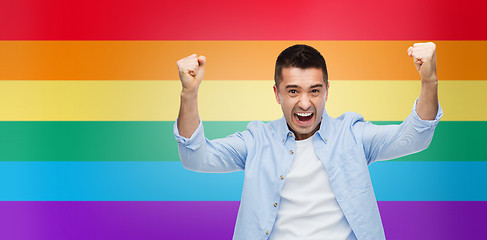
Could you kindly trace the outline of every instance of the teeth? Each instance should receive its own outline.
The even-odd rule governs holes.
[[[297,113],[295,114],[301,117],[307,117],[312,115],[312,113]]]

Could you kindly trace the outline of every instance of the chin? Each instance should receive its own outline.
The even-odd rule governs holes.
[[[317,127],[312,125],[310,126],[303,127],[299,125],[294,125],[293,130],[300,134],[308,134],[312,132],[312,131]]]

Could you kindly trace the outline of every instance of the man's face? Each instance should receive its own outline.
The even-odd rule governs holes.
[[[274,85],[274,90],[277,102],[280,104],[288,125],[295,134],[297,140],[305,139],[313,135],[319,128],[328,93],[324,82],[322,70],[318,68],[309,68],[303,69],[291,67],[282,69],[282,78],[279,84],[279,90]]]

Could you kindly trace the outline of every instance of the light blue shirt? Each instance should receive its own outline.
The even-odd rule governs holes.
[[[426,149],[431,141],[436,127],[442,115],[442,110],[440,106],[435,120],[422,120],[416,113],[416,100],[411,113],[401,125],[376,125],[363,119],[360,114],[348,112],[336,118],[332,118],[324,111],[319,130],[312,136],[315,152],[327,171],[332,189],[343,212],[354,234],[353,238],[361,240],[374,240],[385,239],[384,232],[368,169],[368,165],[375,161],[392,159]],[[296,143],[294,134],[289,130],[284,117],[267,123],[253,121],[248,124],[247,130],[233,134],[225,138],[209,140],[205,137],[201,120],[197,129],[189,139],[179,135],[176,122],[174,126],[174,131],[182,164],[187,169],[200,172],[228,172],[245,170],[242,194],[233,239],[238,240],[255,240],[268,238],[275,223],[280,202],[280,192],[295,155]]]

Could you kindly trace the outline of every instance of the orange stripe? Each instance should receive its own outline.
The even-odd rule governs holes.
[[[410,58],[406,55],[406,50],[414,41],[303,41],[299,42],[287,41],[0,41],[0,50],[2,56],[0,60],[0,79],[5,80],[163,80],[178,79],[176,64],[177,60],[193,53],[206,55],[208,59],[205,80],[265,80],[273,78],[275,59],[281,51],[292,44],[301,43],[311,44],[323,53],[328,65],[330,79],[337,80],[411,80],[419,77]],[[438,41],[438,71],[441,80],[487,80],[487,71],[485,71],[487,51],[487,41]]]

